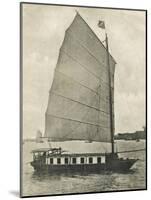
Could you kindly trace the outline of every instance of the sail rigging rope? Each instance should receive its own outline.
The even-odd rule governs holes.
[[[58,73],[59,73],[65,76],[70,79],[73,79],[71,80],[82,86],[86,88],[92,92],[98,95],[99,95],[97,91],[86,86],[77,81],[71,77],[60,71],[56,69],[55,68],[55,72]],[[101,98],[102,101],[106,102],[109,100],[106,101],[105,99]],[[51,91],[51,90],[50,89],[50,91]],[[109,114],[109,113],[108,112],[108,114]]]
[[[59,94],[53,91],[50,91],[50,93],[55,94],[53,95],[60,96],[61,97],[69,100],[80,104],[85,106],[96,110],[97,111],[103,112],[104,113],[108,115],[110,114],[106,112],[95,107],[91,106],[87,104],[85,104],[81,102],[74,100],[65,96]]]
[[[96,60],[100,67],[100,65],[103,65],[103,67],[106,67],[106,65],[95,57],[96,56],[92,54],[90,50],[89,51],[87,47],[84,47],[86,46],[82,44],[81,41],[74,37],[72,36],[75,34],[70,30],[71,31],[67,33],[72,37],[73,40],[72,41],[76,40],[76,44],[78,42],[79,45],[80,43],[80,46],[84,48],[89,54],[90,55]],[[101,68],[101,70],[104,69],[102,70],[106,72],[108,71],[104,68]],[[71,35],[72,32],[73,34],[73,35]],[[98,76],[98,78],[99,78],[99,77]],[[70,33],[70,32],[71,32],[71,33]]]
[[[70,55],[64,50],[62,49],[59,50],[64,53],[74,61],[77,63],[88,72],[91,74],[100,81],[107,85],[109,84],[105,82],[101,79],[100,78],[100,77],[95,74],[91,71],[89,70],[82,64]]]

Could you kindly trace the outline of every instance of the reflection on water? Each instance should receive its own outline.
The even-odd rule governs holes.
[[[37,148],[36,144],[28,142],[23,145],[23,159],[23,164],[24,162],[23,169],[23,195],[25,196],[61,194],[73,193],[95,192],[108,191],[118,190],[141,189],[145,189],[146,180],[145,179],[145,152],[135,152],[122,154],[119,156],[134,158],[139,158],[139,161],[136,162],[132,169],[125,173],[121,173],[103,172],[99,174],[65,174],[57,175],[37,173],[32,168],[28,162],[32,160],[32,156],[30,153],[31,149]],[[119,150],[129,149],[133,149],[144,148],[145,142],[143,141],[139,142],[139,144],[134,141],[119,141],[118,146]]]

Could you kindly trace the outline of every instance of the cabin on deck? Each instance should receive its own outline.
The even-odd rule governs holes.
[[[40,162],[47,165],[66,165],[91,164],[101,164],[105,163],[105,154],[97,153],[74,153],[68,154],[70,153],[66,153],[60,148],[46,148],[44,149],[37,149],[32,151],[33,155],[33,160],[39,162]]]

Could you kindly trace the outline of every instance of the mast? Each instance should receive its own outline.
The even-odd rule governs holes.
[[[114,154],[114,131],[113,118],[113,114],[112,99],[112,93],[111,82],[111,78],[110,65],[109,54],[108,41],[107,32],[106,35],[106,40],[105,38],[106,44],[107,60],[108,71],[109,83],[109,96],[110,112],[110,120],[111,136],[111,146],[112,154]]]

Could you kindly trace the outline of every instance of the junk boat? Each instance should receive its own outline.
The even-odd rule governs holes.
[[[128,159],[119,158],[118,154],[115,150],[114,143],[114,74],[116,62],[109,52],[108,43],[108,37],[105,33],[105,41],[106,45],[104,45],[78,12],[71,24],[65,32],[65,36],[60,50],[58,59],[54,74],[53,82],[49,94],[48,105],[45,116],[45,130],[44,137],[51,141],[67,141],[80,140],[92,143],[93,141],[111,143],[111,153],[66,153],[61,147],[55,148],[45,148],[33,150],[33,160],[31,164],[35,171],[55,173],[78,172],[87,173],[91,172],[98,173],[103,170],[116,171],[126,171],[130,169],[137,160],[138,159]],[[105,24],[103,21],[99,21],[98,26],[100,28],[105,29]]]
[[[31,164],[34,168],[35,171],[40,172],[49,172],[53,174],[55,173],[59,174],[60,173],[80,173],[84,174],[91,173],[98,173],[104,171],[113,171],[120,172],[129,170],[131,167],[136,161],[136,159],[128,159],[118,158],[117,152],[113,154],[109,153],[104,154],[102,153],[72,153],[73,154],[63,153],[63,152],[61,148],[47,148],[45,149],[40,149],[34,150],[32,151],[33,155],[33,160]]]

